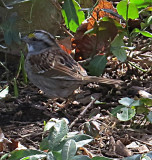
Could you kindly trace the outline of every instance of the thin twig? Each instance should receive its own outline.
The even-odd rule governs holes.
[[[71,124],[69,127],[70,128],[72,128],[79,119],[83,117],[86,112],[93,104],[96,100],[97,99],[93,99],[85,108],[78,116]]]
[[[138,139],[131,136],[131,139],[139,142],[145,144],[149,146],[152,146],[152,144],[146,142]]]

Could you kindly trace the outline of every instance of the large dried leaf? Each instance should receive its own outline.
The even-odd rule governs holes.
[[[74,38],[73,37],[72,43],[72,47],[76,50],[75,59],[78,60],[82,60],[101,52],[103,52],[108,49],[106,48],[108,47],[111,40],[113,40],[117,33],[117,29],[115,23],[110,21],[111,20],[106,20],[104,23],[102,19],[99,24],[100,27],[99,28],[94,26],[95,22],[96,21],[105,16],[108,17],[115,19],[118,19],[109,13],[103,11],[102,9],[110,9],[114,12],[116,12],[116,11],[112,5],[113,4],[105,0],[100,0],[98,4],[94,9],[93,14],[92,12],[92,17],[88,18],[86,22],[85,20],[79,28],[78,28]],[[90,34],[83,34],[87,31],[91,29],[95,31],[92,32],[94,33],[93,35],[90,31]]]

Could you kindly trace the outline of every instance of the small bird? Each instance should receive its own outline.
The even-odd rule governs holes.
[[[63,98],[65,99],[71,96],[75,90],[79,88],[82,85],[84,85],[90,82],[98,82],[104,84],[121,84],[122,82],[123,81],[119,80],[97,77],[93,76],[88,76],[87,73],[83,67],[71,57],[72,56],[68,54],[63,50],[62,50],[56,42],[54,37],[49,33],[45,31],[41,30],[37,30],[32,33],[31,33],[27,36],[25,36],[22,40],[27,43],[28,53],[25,62],[25,69],[27,73],[29,80],[36,86],[52,99],[57,98]]]

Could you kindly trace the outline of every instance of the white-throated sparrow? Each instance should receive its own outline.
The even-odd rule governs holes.
[[[52,35],[44,31],[40,30],[34,32],[23,38],[22,39],[23,41],[27,43],[28,48],[28,52],[25,63],[25,69],[28,75],[29,80],[36,86],[43,91],[51,98],[67,98],[80,86],[86,84],[90,82],[97,82],[105,84],[118,84],[122,82],[123,81],[118,80],[103,78],[91,76],[87,76],[87,74],[85,70],[68,54],[59,47],[54,38]]]

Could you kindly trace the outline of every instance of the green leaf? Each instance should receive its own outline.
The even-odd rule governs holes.
[[[6,97],[9,91],[9,86],[8,86],[5,88],[0,90],[0,99],[2,99]]]
[[[71,137],[66,138],[57,146],[55,146],[57,147],[53,149],[56,151],[57,151],[61,150],[63,146],[67,141],[71,139],[75,140],[77,147],[81,147],[86,144],[87,144],[92,141],[92,137],[88,135],[84,134],[78,134],[80,135],[76,135]]]
[[[120,113],[121,109],[126,107],[123,105],[118,105],[118,106],[114,108],[111,112],[111,114],[115,117],[117,117],[117,113]]]
[[[126,52],[124,48],[123,49],[124,43],[123,41],[124,33],[119,33],[121,34],[118,34],[112,42],[111,45],[110,50],[117,58],[119,60],[122,62],[124,62],[127,58]]]
[[[117,118],[121,121],[127,121],[133,118],[134,117],[136,112],[135,113],[135,109],[133,109],[125,107],[126,108],[122,108],[120,109],[121,113],[117,113]]]
[[[56,159],[57,160],[62,160],[61,153],[61,151],[55,152],[57,151],[54,151],[52,152],[54,156]]]
[[[127,97],[123,98],[122,97],[119,101],[119,103],[123,105],[128,107],[131,106],[131,105],[134,101],[135,100]]]
[[[128,18],[133,19],[135,19],[139,17],[138,10],[135,4],[130,2],[131,3],[127,3],[127,1],[122,1],[118,3],[117,8],[118,13],[123,16],[123,17],[126,21],[127,17],[126,18],[127,14],[127,4],[128,6]]]
[[[16,13],[12,13],[12,15],[6,19],[2,25],[2,30],[3,28],[5,42],[7,45],[11,45],[13,41],[14,42],[15,42],[19,44],[21,43],[18,29],[17,29],[16,25],[17,21],[16,23],[17,19],[17,15]]]
[[[74,0],[65,0],[65,1],[62,7],[62,14],[64,18],[66,26],[67,26],[67,29],[68,27],[71,31],[76,32],[76,30],[80,24],[84,21],[85,17],[83,11],[78,11],[81,9],[78,3]]]
[[[146,105],[150,107],[151,105],[152,107],[152,99],[148,98],[141,98],[141,101]]]
[[[77,150],[75,141],[74,140],[70,140],[66,142],[63,147],[62,152],[62,159],[65,160],[71,160],[74,156],[75,155]]]
[[[130,0],[130,2],[135,4],[138,8],[144,8],[148,6],[152,5],[152,1],[150,0]]]
[[[146,113],[146,115],[149,111],[149,110],[146,106],[142,105],[143,106],[137,106],[136,109],[136,113],[138,114],[142,114]]]
[[[100,76],[104,71],[107,61],[107,57],[104,55],[98,55],[94,57],[90,62],[88,66],[85,67],[89,70],[89,72],[90,75]]]
[[[62,121],[60,120],[55,118],[51,118],[45,125],[44,127],[44,131],[47,131],[51,129],[56,123]],[[64,119],[67,124],[69,123],[67,119],[66,118],[62,118],[63,121]]]
[[[134,107],[141,106],[143,105],[143,102],[140,100],[135,100],[129,105],[132,106],[136,106]]]
[[[152,38],[152,33],[151,33],[147,31],[142,31],[136,28],[133,30],[133,32],[140,33],[144,36],[147,37]]]
[[[87,156],[82,155],[78,155],[76,156],[75,156],[71,159],[74,160],[92,160]]]
[[[63,119],[58,122],[52,127],[51,127],[48,137],[44,138],[42,142],[40,144],[40,149],[42,150],[46,150],[53,151],[54,148],[58,146],[63,138],[68,132],[68,127],[66,121]]]
[[[93,139],[88,139],[84,140],[81,141],[77,142],[76,143],[77,147],[81,147],[91,142]]]
[[[38,160],[46,158],[46,155],[38,154],[34,155],[33,155],[22,158],[19,160]],[[49,159],[52,160],[54,159]]]
[[[17,150],[13,151],[9,154],[11,154],[11,157],[7,159],[10,160],[21,160],[22,159],[23,160],[23,158],[28,157],[32,157],[35,158],[33,157],[38,158],[34,160],[38,160],[39,157],[39,159],[43,157],[43,158],[46,157],[47,153],[41,151],[28,149],[26,150]]]
[[[113,160],[113,159],[105,157],[101,157],[97,156],[95,157],[94,157],[90,160]]]

